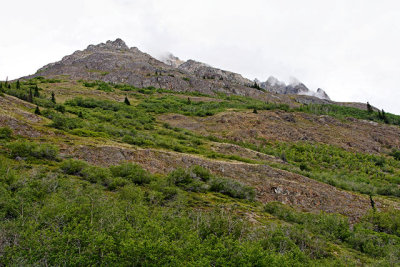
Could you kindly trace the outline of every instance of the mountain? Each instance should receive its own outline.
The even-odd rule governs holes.
[[[298,81],[296,81],[288,85],[272,76],[271,76],[264,82],[259,82],[257,79],[256,83],[258,83],[260,87],[270,92],[274,92],[280,94],[290,94],[305,95],[317,97],[317,98],[325,100],[330,100],[330,99],[326,92],[320,88],[318,88],[317,92],[314,92],[310,90],[302,83]]]
[[[215,68],[203,63],[191,60],[185,62],[176,57],[171,54],[161,57],[160,61],[134,47],[129,48],[121,38],[114,41],[109,41],[96,45],[89,45],[84,51],[77,51],[70,55],[66,56],[57,62],[49,64],[39,69],[36,74],[28,77],[66,75],[74,79],[101,80],[107,82],[120,83],[124,83],[139,87],[154,87],[182,91],[195,91],[208,94],[212,94],[216,92],[249,96],[256,97],[263,97],[267,100],[268,98],[262,92],[258,92],[251,88],[254,82],[248,79],[244,78],[239,74]],[[302,84],[300,85],[288,85],[286,90],[276,92],[284,94],[303,94],[318,97],[320,98],[321,94],[313,94]],[[268,82],[261,83],[261,87],[269,91]],[[329,97],[321,99],[329,99]]]
[[[0,266],[41,265],[184,266],[397,266],[400,262],[400,211],[400,116],[384,112],[364,103],[342,103],[331,101],[321,88],[313,93],[303,83],[295,81],[288,85],[272,77],[265,82],[251,81],[238,74],[216,68],[193,60],[183,61],[172,55],[160,61],[119,39],[88,47],[42,68],[35,74],[12,81],[0,81]]]

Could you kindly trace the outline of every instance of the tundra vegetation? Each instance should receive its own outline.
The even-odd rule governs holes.
[[[56,136],[36,138],[19,135],[7,127],[0,127],[0,266],[27,265],[98,265],[243,266],[351,266],[356,265],[379,266],[395,266],[400,264],[400,211],[392,207],[377,210],[372,204],[369,212],[356,222],[343,215],[320,212],[306,212],[278,202],[263,204],[256,199],[256,188],[213,173],[201,166],[175,169],[167,174],[150,173],[137,164],[126,162],[109,166],[95,166],[86,161],[71,158],[63,152]],[[247,111],[280,110],[332,116],[341,119],[349,117],[400,126],[400,117],[392,114],[333,105],[305,105],[294,107],[283,104],[269,103],[245,97],[216,94],[212,96],[153,88],[137,88],[132,86],[94,81],[79,81],[76,86],[83,91],[64,99],[57,86],[68,81],[38,77],[0,87],[4,93],[32,103],[26,110],[43,118],[43,127],[56,133],[99,142],[112,142],[127,146],[173,151],[184,154],[192,154],[218,160],[232,160],[255,164],[263,164],[303,175],[348,191],[370,196],[371,202],[378,197],[399,204],[400,192],[400,153],[397,147],[391,153],[371,154],[349,151],[333,145],[307,142],[271,142],[266,140],[256,143],[223,140],[213,136],[203,136],[185,129],[173,127],[156,119],[159,114],[171,113],[200,117],[211,116],[224,111]],[[256,160],[240,155],[215,152],[212,148],[212,143],[229,143],[283,160],[279,161]]]

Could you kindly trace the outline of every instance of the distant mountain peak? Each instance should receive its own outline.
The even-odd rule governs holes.
[[[274,77],[270,76],[265,82],[260,82],[256,79],[257,84],[263,89],[268,90],[266,91],[282,94],[291,94],[304,95],[313,96],[322,99],[326,100],[330,100],[330,99],[326,92],[320,88],[316,92],[311,90],[303,83],[296,78],[292,76],[288,85]]]
[[[99,48],[103,48],[115,50],[128,50],[129,48],[123,40],[119,38],[117,38],[117,39],[113,41],[109,40],[105,43],[101,43],[97,45],[90,45],[86,48],[89,50],[94,50]]]

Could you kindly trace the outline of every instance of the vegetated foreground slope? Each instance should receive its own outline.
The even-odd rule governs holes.
[[[400,191],[399,117],[387,113],[386,121],[376,112],[340,106],[313,104],[303,106],[289,97],[287,102],[266,102],[264,98],[258,99],[222,93],[177,92],[167,89],[73,79],[64,76],[49,78],[40,77],[12,83],[1,83],[0,116],[0,265],[259,265],[263,266],[324,265],[399,265],[400,235],[400,215],[398,210]]]

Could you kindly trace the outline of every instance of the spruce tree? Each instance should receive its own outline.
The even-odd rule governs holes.
[[[384,110],[382,108],[382,113],[381,111],[382,116],[382,120],[387,124],[389,124],[389,119],[388,119],[386,114]]]
[[[56,101],[54,92],[52,92],[51,95],[51,100],[55,105],[56,103]]]
[[[83,118],[83,115],[82,111],[79,111],[78,116],[79,118]]]
[[[3,85],[1,81],[0,84],[0,90],[3,89]]]
[[[130,105],[130,102],[128,98],[127,97],[126,95],[124,102],[126,105]]]
[[[18,79],[16,83],[16,88],[18,89],[22,88],[20,86],[20,82]]]
[[[369,102],[367,102],[367,109],[368,113],[373,113],[373,109]]]
[[[32,103],[33,101],[33,97],[32,88],[29,89],[28,102],[31,102]]]
[[[191,104],[191,100],[188,96],[187,100],[187,104],[190,105]]]
[[[258,112],[256,108],[254,108],[253,111],[254,114],[257,114]]]
[[[41,113],[39,107],[37,106],[35,110],[35,114],[37,115],[41,115]]]
[[[40,97],[39,89],[37,85],[36,85],[34,89],[34,97]]]

